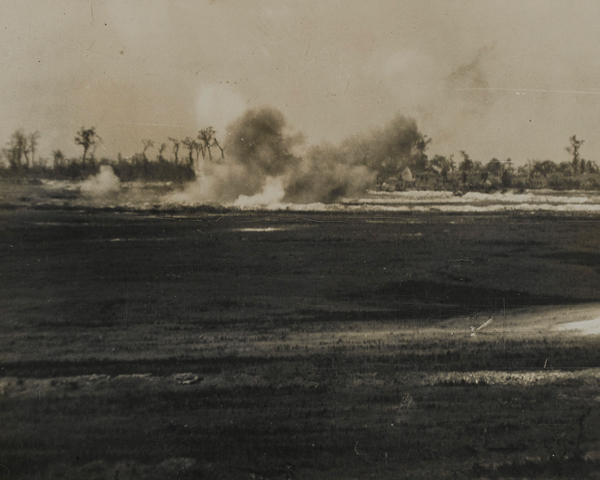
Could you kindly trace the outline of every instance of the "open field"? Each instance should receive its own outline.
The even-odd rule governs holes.
[[[515,212],[475,213],[243,211],[205,208],[169,211],[78,205],[34,204],[6,201],[0,212],[0,300],[0,478],[61,478],[130,479],[139,478],[600,478],[600,345],[599,337],[559,328],[561,324],[600,318],[600,218],[595,215]],[[492,316],[495,321],[473,337],[469,332]]]

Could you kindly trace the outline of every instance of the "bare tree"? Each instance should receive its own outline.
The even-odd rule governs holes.
[[[580,158],[579,150],[583,144],[585,140],[578,140],[574,134],[573,136],[569,138],[570,146],[566,147],[565,150],[572,155],[573,158],[571,163],[574,173],[575,174],[579,173],[580,169],[580,164],[583,162]]]
[[[164,161],[164,159],[163,154],[167,147],[166,143],[162,143],[159,148],[158,151],[158,160],[160,161]]]
[[[174,155],[174,159],[176,164],[178,163],[178,153],[180,146],[180,140],[178,140],[174,138],[169,137],[169,142],[170,140],[173,144],[173,148],[172,150]]]
[[[7,146],[3,150],[4,155],[6,156],[10,166],[13,169],[20,169],[23,165],[28,166],[29,161],[28,156],[28,143],[27,138],[22,129],[18,129],[12,134]],[[25,158],[25,163],[23,163],[23,158]]]
[[[199,156],[201,152],[202,154],[204,159],[204,150],[203,145],[199,142],[194,141],[194,149],[196,157],[196,165],[200,164],[199,163]]]
[[[182,143],[188,150],[188,160],[190,165],[193,166],[194,164],[193,154],[196,148],[196,144],[195,140],[189,137],[186,137],[183,141],[182,139]]]
[[[453,176],[456,171],[457,167],[456,168],[456,163],[454,159],[454,154],[450,154],[447,158],[448,162],[449,170],[450,168],[450,172]]]
[[[146,151],[154,146],[154,142],[152,140],[148,139],[143,139],[142,142],[144,149],[143,147],[142,157],[145,159],[143,160],[147,160]]]
[[[433,140],[426,135],[424,135],[414,144],[414,151],[412,165],[416,170],[425,170],[427,167],[428,158],[426,154],[426,151]]]
[[[220,150],[221,154],[221,159],[224,159],[224,150],[219,143],[215,137],[213,140],[214,145]]]
[[[60,149],[58,149],[53,151],[54,170],[58,167],[63,165],[65,159],[64,155]]]
[[[40,135],[39,131],[35,131],[34,133],[29,134],[28,138],[29,142],[29,146],[28,150],[31,152],[31,164],[34,165],[34,156],[37,149],[38,141]]]
[[[467,183],[468,176],[475,168],[475,164],[473,161],[465,151],[459,151],[463,159],[459,165],[458,170],[461,174],[463,183]]]
[[[206,128],[199,131],[198,136],[202,146],[202,152],[203,160],[205,157],[205,152],[208,152],[209,160],[212,161],[211,147],[218,147],[221,152],[221,158],[224,158],[224,150],[220,145],[216,138],[216,132],[211,125]]]
[[[90,148],[94,147],[101,139],[97,134],[94,126],[87,129],[85,127],[81,127],[77,134],[75,138],[75,143],[82,146],[84,150],[82,160],[82,164],[85,164],[87,154]]]
[[[202,147],[202,152],[203,160],[205,157],[205,152],[208,152],[210,161],[212,160],[212,156],[210,148],[211,144],[213,140],[215,131],[211,126],[206,128],[199,131],[198,135],[198,139],[200,140]]]

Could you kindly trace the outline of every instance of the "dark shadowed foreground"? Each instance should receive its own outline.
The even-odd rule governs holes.
[[[600,224],[594,216],[510,214],[447,215],[197,211],[180,214],[83,209],[71,210],[5,208],[0,213],[1,328],[0,347],[0,478],[95,478],[99,479],[200,478],[592,478],[600,468],[600,351],[598,339],[552,330],[560,322],[599,318]],[[495,322],[472,338],[469,331],[493,315]]]

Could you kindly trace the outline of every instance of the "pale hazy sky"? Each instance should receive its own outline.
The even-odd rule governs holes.
[[[568,160],[564,147],[573,133],[585,140],[582,156],[600,161],[600,2],[596,0],[382,0],[378,1],[186,0],[0,0],[0,143],[5,143],[16,128],[41,131],[40,154],[49,156],[52,149],[60,148],[69,155],[79,153],[72,140],[79,126],[96,126],[104,142],[97,155],[131,154],[142,149],[142,138],[152,138],[158,145],[170,136],[194,136],[199,129],[212,124],[223,137],[225,125],[247,108],[268,105],[282,110],[293,129],[304,132],[311,144],[327,140],[334,141],[385,123],[398,113],[414,117],[423,132],[433,138],[431,153],[456,153],[463,148],[476,160],[511,157],[519,164],[530,158]]]

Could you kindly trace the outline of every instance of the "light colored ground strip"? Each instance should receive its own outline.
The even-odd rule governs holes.
[[[120,184],[121,188],[107,195],[80,196],[81,182],[43,181],[43,187],[46,192],[61,193],[67,195],[54,198],[34,189],[26,195],[25,201],[16,189],[12,194],[14,198],[6,197],[8,201],[13,201],[20,206],[24,206],[28,203],[40,207],[52,207],[73,206],[115,209],[124,208],[130,211],[139,211],[153,209],[162,210],[175,209],[183,207],[224,206],[246,211],[266,210],[271,211],[314,212],[343,212],[448,213],[552,212],[561,213],[600,214],[600,192],[586,191],[555,192],[550,190],[528,191],[508,191],[504,193],[491,193],[469,192],[459,195],[446,191],[419,191],[385,192],[369,191],[359,198],[342,198],[336,203],[289,204],[258,196],[253,197],[251,202],[235,202],[223,205],[213,202],[190,202],[182,199],[176,200],[172,193],[166,196],[163,189],[172,187],[167,183],[137,184]]]
[[[595,319],[584,321],[573,322],[561,324],[554,327],[554,330],[559,331],[574,331],[582,335],[600,335],[600,317]]]
[[[379,195],[375,195],[371,198],[367,197],[358,199],[352,202],[358,203],[371,204],[417,204],[421,203],[438,204],[493,203],[491,204],[504,203],[512,204],[539,203],[564,204],[581,204],[599,200],[597,195],[583,196],[543,195],[531,193],[524,194],[500,193],[493,193],[489,194],[474,192],[469,192],[461,196],[456,196],[449,192],[432,192],[424,191],[422,192],[395,192],[398,194]]]
[[[469,384],[477,385],[481,384],[494,385],[529,385],[544,384],[570,380],[592,381],[597,383],[600,382],[600,369],[594,368],[592,369],[583,369],[575,372],[559,371],[555,371],[548,369],[527,372],[519,371],[512,372],[498,371],[456,372],[439,373],[426,376],[422,381],[422,385],[457,384]]]
[[[280,211],[299,212],[381,212],[456,213],[479,213],[520,212],[536,212],[540,211],[549,212],[591,213],[600,214],[600,204],[499,204],[471,205],[463,204],[459,205],[441,204],[423,206],[419,205],[353,204],[324,204],[320,203],[310,204],[289,204],[273,203],[275,204],[237,207],[240,211],[271,211],[276,212]],[[182,207],[199,208],[206,205],[205,203],[188,203],[184,204],[163,204],[160,208],[166,209]],[[154,205],[144,204],[138,205],[131,203],[124,203],[123,207],[133,210],[143,210],[154,208]],[[108,208],[117,208],[117,205],[102,205]],[[87,205],[79,203],[82,207]]]
[[[264,228],[242,228],[234,229],[231,231],[246,232],[269,232],[280,231],[289,230],[289,228],[281,228],[268,227]]]
[[[131,374],[112,377],[108,375],[88,375],[40,379],[7,377],[0,379],[0,395],[6,398],[40,398],[48,396],[82,395],[134,388],[138,389],[167,390],[186,388],[200,389],[215,388],[231,389],[246,386],[279,388],[292,387],[314,388],[320,384],[300,376],[283,381],[274,381],[263,376],[242,374],[232,375],[219,374],[197,375],[190,373],[180,373],[167,376],[154,376],[150,374]],[[456,386],[479,385],[498,386],[513,385],[528,386],[541,385],[571,381],[578,381],[594,385],[600,384],[600,368],[591,368],[572,372],[547,370],[508,372],[504,371],[450,372],[437,373],[409,372],[398,375],[396,379],[408,387],[413,386],[429,387],[434,386]],[[375,378],[375,374],[357,374],[339,388],[354,388],[366,384],[383,385],[383,381]]]
[[[316,203],[312,204],[289,204],[275,203],[267,205],[250,205],[239,208],[244,211],[265,210],[271,211],[318,212],[394,212],[471,213],[502,212],[535,212],[539,211],[550,212],[595,213],[600,213],[600,203],[525,203],[521,204],[515,203],[495,203],[491,201],[482,202],[472,201],[468,203],[453,204],[449,203],[439,203],[423,205],[418,202],[383,202],[371,203],[367,201],[363,203],[364,198],[353,202],[329,204]],[[201,206],[199,204],[189,206]]]
[[[114,238],[108,239],[109,242],[132,242],[153,241],[170,241],[181,240],[181,238],[175,237],[155,237],[151,238]],[[107,240],[102,239],[93,239],[89,241],[98,241],[102,242]]]

